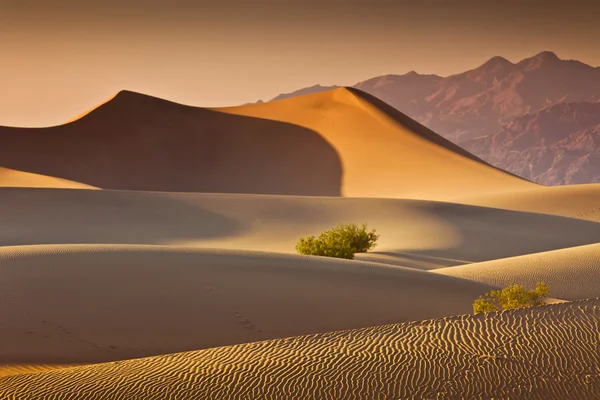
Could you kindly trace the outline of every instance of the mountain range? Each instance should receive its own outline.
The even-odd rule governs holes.
[[[475,69],[447,77],[420,74],[413,71],[403,75],[384,75],[360,82],[353,86],[380,99],[448,139],[494,165],[525,178],[542,184],[553,185],[600,182],[600,159],[597,146],[600,118],[600,67],[594,67],[575,60],[562,60],[553,52],[545,51],[515,63],[502,57],[494,57]],[[309,93],[330,90],[336,87],[316,85],[290,93],[281,94],[269,101],[274,101]]]

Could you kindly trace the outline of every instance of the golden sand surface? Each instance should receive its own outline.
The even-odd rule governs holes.
[[[551,289],[551,296],[560,299],[573,300],[600,297],[600,287],[597,282],[600,275],[600,244],[588,245],[514,257],[464,265],[437,269],[433,272],[445,275],[452,276],[492,285],[496,287],[505,287],[515,283],[534,288],[537,282],[545,282]]]
[[[19,187],[42,188],[59,188],[82,189],[94,189],[94,187],[80,183],[58,178],[20,171],[0,167],[0,187]]]
[[[64,369],[40,373],[0,377],[0,396],[9,399],[83,399],[92,400],[125,398],[154,399],[379,399],[417,398],[424,399],[473,398],[564,399],[595,399],[600,397],[600,353],[598,349],[600,326],[600,299],[587,300],[476,316],[469,315],[341,331],[309,336],[294,337],[145,358]]]

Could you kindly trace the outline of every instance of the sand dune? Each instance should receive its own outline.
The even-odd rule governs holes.
[[[79,119],[62,126],[35,129],[0,127],[0,157],[6,167],[75,181],[106,189],[195,192],[418,198],[445,200],[459,196],[492,193],[529,188],[535,185],[490,166],[377,99],[356,89],[339,88],[334,90],[263,104],[220,109],[195,108],[140,94],[124,91]]]
[[[593,399],[600,397],[598,326],[600,322],[600,299],[487,315],[465,316],[282,339],[118,362],[0,378],[1,397],[25,399],[62,398],[95,400],[131,397],[147,399],[181,398],[190,399],[326,399],[454,398]]]
[[[9,169],[0,167],[0,187],[25,187],[48,188],[52,188],[93,189],[94,187],[80,183],[58,178]]]
[[[339,222],[366,223],[381,235],[376,254],[365,254],[363,259],[428,269],[515,256],[600,242],[600,224],[568,218],[447,203],[415,200],[242,195],[236,194],[188,194],[98,190],[94,191],[14,188],[0,188],[0,218],[3,228],[0,232],[0,245],[91,243],[122,244],[154,244],[269,251],[294,253],[298,237],[317,234]]]
[[[558,215],[600,222],[600,184],[590,184],[586,185],[575,185],[548,187],[542,187],[499,194],[458,199],[460,203],[479,205],[489,207]]]
[[[589,245],[515,257],[446,268],[436,269],[435,273],[467,279],[500,287],[504,287],[514,283],[525,285],[533,288],[537,282],[542,281],[549,285],[551,289],[551,296],[562,299],[571,300],[600,297],[600,244]]]
[[[392,197],[446,200],[471,194],[492,193],[528,188],[536,185],[496,169],[421,125],[380,100],[360,90],[351,88],[342,88],[334,90],[266,103],[216,109],[225,113],[276,120],[290,123],[318,132],[339,154],[343,170],[342,194],[349,197]]]
[[[169,246],[144,246],[58,245],[53,246],[0,247],[0,343],[12,344],[0,347],[0,364],[72,364],[124,359],[290,336],[465,313],[470,311],[473,299],[488,290],[489,286],[417,270],[330,258],[258,252],[180,248]]]

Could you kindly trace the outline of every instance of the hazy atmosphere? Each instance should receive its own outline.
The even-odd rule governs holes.
[[[417,399],[600,399],[600,1],[384,0],[164,0],[102,1],[0,1],[0,86],[0,399],[139,400],[337,399],[350,400]]]
[[[39,126],[61,124],[124,88],[198,106],[223,106],[270,99],[281,93],[316,84],[351,85],[374,76],[412,71],[448,75],[473,68],[498,54],[514,62],[544,50],[554,51],[563,59],[575,59],[594,66],[600,65],[600,26],[597,22],[598,4],[594,1],[502,1],[397,1],[381,0],[261,1],[249,2],[238,0],[206,1],[86,1],[8,0],[2,2],[0,13],[0,50],[5,61],[1,64],[0,125]]]

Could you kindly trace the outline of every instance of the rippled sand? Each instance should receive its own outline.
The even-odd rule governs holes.
[[[4,398],[33,399],[107,399],[126,398],[155,399],[340,399],[451,398],[594,399],[600,397],[600,353],[598,349],[600,326],[600,300],[595,299],[487,315],[455,317],[281,339],[140,359],[0,378],[0,395]]]

